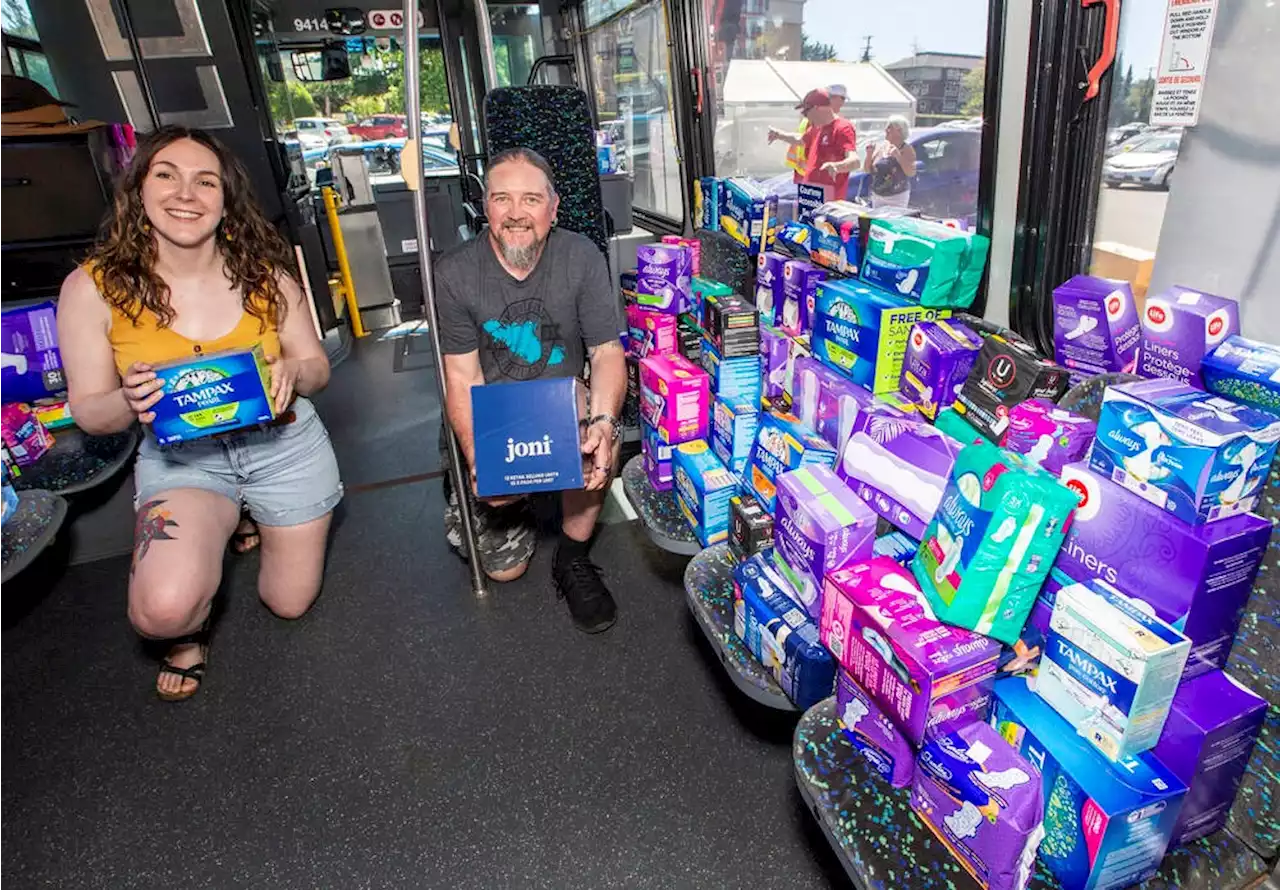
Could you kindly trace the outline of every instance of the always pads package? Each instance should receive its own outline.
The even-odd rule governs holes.
[[[1049,474],[1012,452],[985,443],[965,446],[956,457],[939,509],[927,528],[911,568],[930,604],[941,619],[1010,644],[1015,643],[1063,541],[1067,520],[1078,502],[1077,495]]]

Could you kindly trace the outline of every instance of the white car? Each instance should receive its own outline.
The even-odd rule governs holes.
[[[1167,189],[1172,171],[1177,159],[1182,136],[1181,132],[1163,132],[1139,138],[1131,149],[1109,157],[1104,163],[1102,173],[1105,186],[1116,187],[1125,183]]]
[[[328,148],[333,145],[352,143],[354,138],[345,125],[333,118],[306,117],[296,119],[295,126],[298,140],[304,150]]]

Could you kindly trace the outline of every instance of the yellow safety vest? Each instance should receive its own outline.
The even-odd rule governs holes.
[[[800,144],[789,146],[786,158],[787,167],[802,176],[807,172],[804,146],[802,140]],[[808,118],[802,118],[800,123],[799,134],[803,136],[809,126]]]

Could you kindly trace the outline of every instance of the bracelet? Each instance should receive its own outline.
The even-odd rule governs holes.
[[[601,413],[590,418],[587,423],[588,427],[602,421],[608,422],[612,429],[612,441],[616,442],[620,438],[622,425],[619,419],[607,413]]]

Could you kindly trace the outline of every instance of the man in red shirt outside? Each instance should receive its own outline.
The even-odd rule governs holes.
[[[795,181],[824,186],[825,200],[845,200],[849,173],[860,168],[860,162],[856,153],[856,132],[852,123],[838,116],[832,105],[832,97],[828,89],[815,89],[808,92],[797,107],[809,124],[798,137],[771,128],[768,138],[770,142],[780,139],[793,144],[796,140],[803,144],[804,174],[797,172]]]

